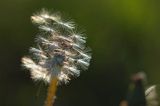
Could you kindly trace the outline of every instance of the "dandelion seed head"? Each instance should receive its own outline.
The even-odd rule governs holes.
[[[31,47],[29,50],[31,56],[25,57],[22,58],[22,62],[23,66],[29,70],[30,70],[31,74],[31,78],[35,80],[43,80],[46,82],[50,83],[51,79],[56,77],[57,78],[59,83],[68,83],[71,79],[72,76],[78,77],[80,75],[80,71],[88,69],[90,62],[91,56],[90,51],[86,51],[88,49],[85,44],[86,42],[86,38],[85,36],[81,36],[81,34],[75,33],[75,26],[73,22],[68,22],[62,21],[61,16],[53,14],[45,10],[42,10],[42,11],[32,16],[31,17],[32,22],[37,25],[40,30],[46,32],[41,34],[35,38],[36,40],[37,46],[35,47]]]
[[[156,85],[153,85],[149,87],[145,92],[146,99],[147,101],[147,106],[159,106],[159,99],[158,90]]]

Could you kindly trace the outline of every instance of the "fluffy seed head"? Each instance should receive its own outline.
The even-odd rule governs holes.
[[[53,14],[50,13],[44,10],[43,9],[40,13],[34,14],[31,18],[32,22],[37,25],[41,32],[36,38],[37,47],[31,47],[29,50],[31,54],[31,56],[22,58],[22,62],[24,67],[30,70],[31,74],[31,77],[35,80],[44,80],[44,81],[49,83],[50,82],[52,78],[56,77],[60,83],[62,82],[67,83],[70,79],[71,76],[79,76],[81,70],[85,70],[88,68],[89,64],[91,58],[90,51],[85,45],[86,41],[86,37],[85,37],[80,34],[75,33],[75,27],[73,23],[74,22],[67,22],[63,21],[59,15]]]

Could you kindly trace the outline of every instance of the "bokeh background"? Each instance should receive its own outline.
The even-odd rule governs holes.
[[[37,11],[41,10],[41,8],[46,8],[50,10],[61,12],[64,16],[74,20],[79,25],[79,29],[85,32],[88,37],[87,43],[92,49],[93,56],[89,70],[81,73],[80,77],[71,81],[68,85],[63,85],[58,87],[57,96],[55,106],[118,106],[119,102],[126,96],[127,88],[130,81],[130,77],[134,72],[142,71],[147,73],[148,85],[156,84],[160,83],[160,5],[160,0],[1,0],[0,3],[0,106],[43,106],[46,94],[47,85],[41,82],[33,82],[30,78],[30,73],[21,67],[21,59],[24,55],[28,55],[28,48],[34,44],[34,38],[39,30],[30,22],[30,16]]]

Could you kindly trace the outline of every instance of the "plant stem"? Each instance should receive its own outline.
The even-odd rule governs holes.
[[[47,97],[45,102],[45,106],[53,106],[55,98],[57,88],[57,84],[58,80],[57,78],[53,78],[51,81],[49,86],[48,89]]]

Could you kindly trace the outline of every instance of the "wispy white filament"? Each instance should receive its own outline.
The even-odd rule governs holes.
[[[157,86],[155,85],[151,86],[145,91],[145,93],[147,102],[147,106],[159,106],[159,97],[157,93],[158,93],[157,90]]]
[[[41,31],[41,34],[38,36],[36,38],[37,47],[31,47],[29,50],[32,55],[33,56],[27,57],[23,57],[22,60],[23,66],[30,70],[31,74],[31,77],[35,80],[43,80],[47,82],[50,82],[52,78],[56,77],[60,83],[61,82],[67,83],[70,79],[71,76],[79,76],[80,74],[80,70],[85,70],[88,68],[91,57],[91,55],[87,52],[85,44],[86,42],[86,37],[80,35],[75,33],[75,26],[73,22],[68,22],[62,21],[61,17],[59,15],[53,14],[50,13],[44,10],[36,14],[31,17],[33,23],[36,24]]]

